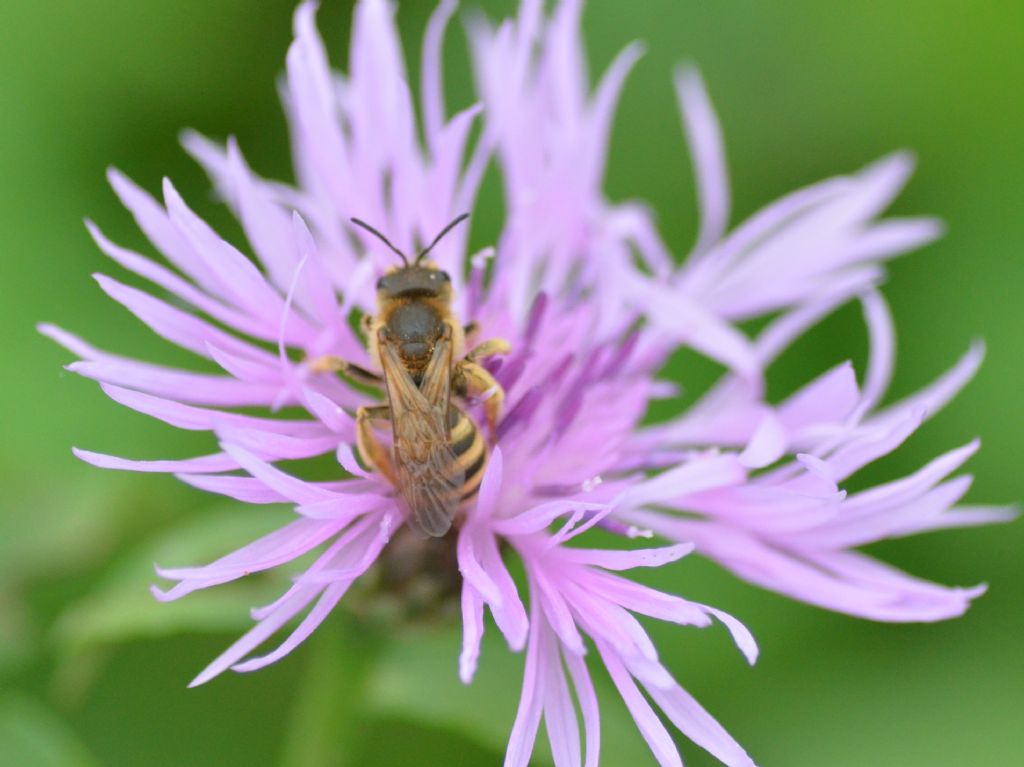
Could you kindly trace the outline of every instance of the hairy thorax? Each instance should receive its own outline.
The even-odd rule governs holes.
[[[436,343],[445,331],[444,318],[447,314],[446,308],[438,305],[439,301],[427,299],[409,299],[396,301],[389,307],[389,311],[381,318],[386,335],[396,344],[398,353],[409,373],[416,379],[421,375],[431,357]]]

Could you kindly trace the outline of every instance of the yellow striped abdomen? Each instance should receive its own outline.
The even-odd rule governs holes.
[[[456,458],[457,465],[464,475],[461,499],[464,502],[474,497],[478,491],[487,464],[488,454],[487,445],[482,433],[470,416],[452,404],[449,413],[450,430],[449,435],[449,443]]]

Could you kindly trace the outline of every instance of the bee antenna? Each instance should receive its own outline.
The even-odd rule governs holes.
[[[431,243],[431,244],[419,253],[414,262],[417,265],[448,232],[460,223],[469,217],[469,213],[463,213],[457,217],[446,226],[440,232]]]
[[[351,222],[374,235],[390,248],[396,254],[401,258],[405,267],[409,266],[409,262],[407,256],[393,244],[379,231],[365,222],[357,218],[350,218]]]

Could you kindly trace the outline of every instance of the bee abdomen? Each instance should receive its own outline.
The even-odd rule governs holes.
[[[450,442],[452,450],[456,457],[457,465],[464,475],[461,497],[462,501],[470,500],[478,491],[487,463],[488,453],[486,444],[481,431],[470,417],[460,410],[452,407],[452,425],[450,433]]]

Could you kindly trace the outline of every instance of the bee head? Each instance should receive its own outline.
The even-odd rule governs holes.
[[[402,259],[402,266],[390,270],[377,281],[378,301],[408,298],[434,298],[448,302],[451,297],[451,281],[449,275],[432,262],[423,260],[438,242],[452,229],[467,218],[468,214],[464,213],[453,219],[411,263],[406,254],[393,245],[385,236],[368,224],[356,218],[351,219],[353,223],[373,235],[385,244]]]
[[[451,283],[449,274],[430,263],[422,265],[416,264],[395,269],[382,276],[377,283],[378,296],[382,300],[420,298],[451,299]]]

